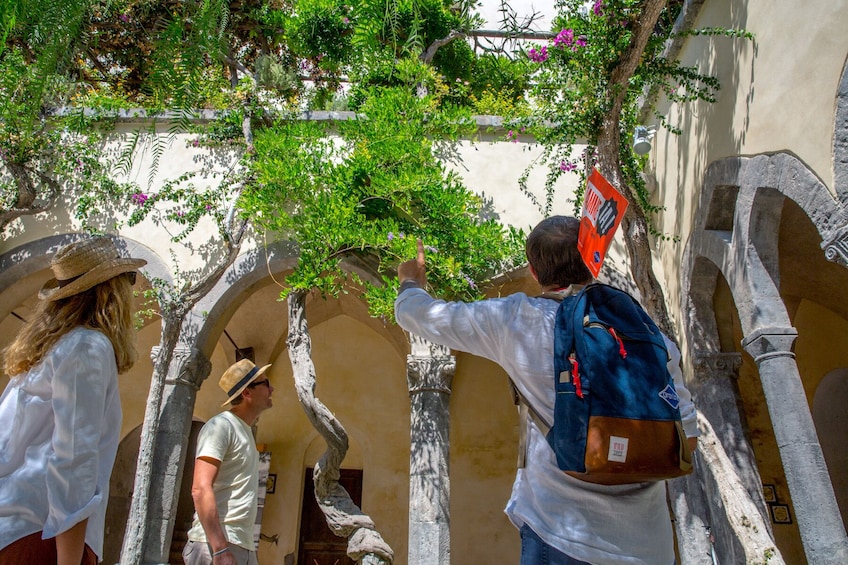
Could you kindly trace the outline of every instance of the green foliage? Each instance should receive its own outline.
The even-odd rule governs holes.
[[[243,195],[242,208],[263,228],[280,233],[298,242],[301,252],[297,268],[286,280],[292,289],[316,289],[327,295],[338,295],[353,284],[363,286],[372,315],[390,318],[397,284],[395,270],[398,263],[415,255],[415,238],[422,237],[429,249],[430,284],[440,296],[471,299],[479,297],[478,283],[522,260],[523,234],[505,229],[483,215],[483,203],[434,157],[432,138],[454,139],[470,125],[467,115],[449,106],[435,109],[433,98],[418,99],[406,88],[384,88],[373,91],[360,109],[364,118],[338,123],[339,143],[330,140],[324,127],[317,123],[284,122],[259,134],[256,140],[256,185]],[[341,266],[346,259],[364,267],[374,278],[353,276]]]
[[[351,55],[351,38],[353,31],[351,8],[343,2],[334,0],[301,0],[296,4],[294,12],[286,24],[286,31],[292,48],[301,56],[317,64],[334,65],[336,69],[349,62]]]
[[[523,233],[505,229],[487,216],[485,204],[435,158],[435,144],[448,144],[475,128],[468,111],[472,104],[486,104],[492,110],[518,109],[527,78],[521,76],[528,63],[490,57],[479,59],[462,38],[439,47],[430,63],[422,54],[433,42],[472,28],[476,21],[470,0],[451,3],[441,0],[367,0],[351,5],[332,0],[266,1],[244,0],[235,11],[225,0],[177,3],[154,0],[117,0],[107,3],[70,0],[79,13],[77,33],[70,34],[64,60],[48,75],[28,62],[29,53],[12,42],[1,55],[9,60],[8,90],[25,80],[28,73],[44,82],[40,102],[22,98],[14,102],[40,109],[47,98],[99,109],[100,124],[111,125],[102,117],[131,106],[170,113],[169,132],[196,131],[195,145],[245,151],[237,173],[210,187],[200,187],[190,173],[153,186],[155,166],[173,142],[140,130],[128,141],[119,170],[130,171],[132,153],[147,139],[156,139],[149,151],[154,163],[147,186],[109,184],[105,166],[93,175],[97,159],[93,150],[81,160],[78,148],[50,170],[67,176],[82,172],[99,183],[83,184],[75,215],[91,226],[120,210],[129,226],[148,220],[167,231],[173,242],[184,242],[192,231],[216,226],[220,236],[226,239],[231,204],[238,199],[238,213],[273,233],[296,240],[301,250],[299,265],[287,282],[295,289],[316,289],[331,296],[355,286],[363,290],[374,315],[390,316],[398,263],[414,255],[416,237],[422,237],[430,248],[431,283],[436,292],[450,298],[477,298],[479,283],[523,260]],[[332,100],[343,73],[353,80],[350,99],[362,118],[328,126],[289,118],[280,108],[296,107],[303,89],[298,73],[317,85],[312,103],[321,108]],[[59,140],[70,144],[71,132],[91,130],[88,114],[72,110],[45,127],[29,116],[15,130],[33,126],[26,142],[14,145],[24,160],[40,159]],[[192,121],[198,108],[222,109],[217,119],[200,132]],[[155,293],[166,303],[177,298],[159,289]],[[352,271],[341,264],[345,261],[360,265]],[[11,116],[17,108],[9,103],[6,114]]]

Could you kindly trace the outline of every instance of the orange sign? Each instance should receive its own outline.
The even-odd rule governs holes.
[[[594,276],[597,278],[615,232],[619,225],[628,205],[626,198],[613,187],[597,170],[595,168],[589,177],[585,194],[578,240],[578,248],[585,263]]]

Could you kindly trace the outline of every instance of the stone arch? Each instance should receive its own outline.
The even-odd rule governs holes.
[[[708,353],[714,351],[718,339],[709,291],[719,272],[727,279],[744,337],[742,345],[755,360],[791,494],[803,544],[809,559],[825,551],[812,532],[822,520],[835,532],[841,528],[838,513],[833,512],[833,492],[829,484],[811,484],[801,476],[828,476],[792,349],[797,334],[780,293],[780,270],[778,240],[785,200],[790,198],[809,217],[822,239],[821,247],[829,260],[847,267],[848,227],[843,206],[802,161],[787,152],[746,157],[731,157],[711,164],[705,175],[699,208],[685,256],[684,277],[684,310],[689,319],[687,336],[692,344],[705,344]],[[727,418],[728,414],[715,405],[712,420],[719,421]],[[724,210],[732,205],[733,220],[715,214],[715,210]],[[752,460],[747,484],[758,474]],[[732,426],[742,430],[744,418],[740,416]],[[762,512],[761,494],[753,497]],[[726,547],[733,552],[732,538]],[[736,196],[729,203],[728,195]]]
[[[828,259],[848,267],[848,254],[841,251],[841,244],[848,244],[848,216],[823,183],[796,157],[785,152],[751,157],[731,157],[715,162],[709,166],[705,175],[698,212],[687,248],[684,272],[684,288],[699,284],[691,278],[698,275],[695,266],[697,258],[705,257],[717,266],[731,285],[735,301],[746,309],[756,303],[757,307],[739,313],[746,334],[763,327],[777,327],[789,325],[788,318],[778,292],[777,245],[776,235],[779,228],[783,198],[790,198],[805,211],[822,238],[822,246]],[[724,201],[720,207],[714,204],[727,192],[726,187],[733,187],[737,198],[732,204],[735,211],[732,230],[708,229],[716,224],[710,210],[727,207]]]
[[[156,469],[170,477],[183,477],[187,463],[185,442],[190,417],[202,383],[210,371],[209,361],[227,326],[235,317],[237,310],[256,308],[248,302],[260,292],[268,292],[271,277],[279,278],[296,267],[299,254],[298,247],[289,241],[279,241],[268,246],[251,249],[239,255],[208,294],[200,300],[188,315],[182,327],[179,348],[184,360],[173,363],[166,384],[160,421],[160,430],[167,430],[167,434],[159,433],[162,444],[156,447],[156,454],[163,459]],[[341,314],[346,314],[368,326],[404,359],[406,352],[403,333],[398,329],[387,329],[368,315],[365,303],[358,295],[353,293],[339,297],[332,307],[310,318],[311,325],[317,325]],[[161,493],[168,503],[152,508],[153,522],[147,535],[155,552],[164,557],[167,553],[167,541],[174,530],[176,502],[172,491],[180,492],[179,483],[161,487],[155,485],[151,497],[159,502],[157,497]],[[262,352],[261,358],[276,359],[284,350],[287,323],[284,315],[264,344],[275,342],[278,350]],[[368,272],[363,266],[352,264],[344,266],[362,276]],[[176,366],[180,364],[196,366],[197,370],[189,370]],[[177,449],[181,457],[172,457]],[[310,302],[317,303],[321,298],[313,298]]]
[[[270,275],[276,276],[294,269],[297,263],[299,253],[296,244],[288,241],[278,241],[266,247],[259,247],[239,256],[208,295],[197,304],[190,315],[200,322],[196,342],[197,346],[204,354],[209,355],[233,312],[246,297],[245,293],[259,284]],[[343,295],[338,299],[343,312],[350,314],[384,336],[400,355],[406,355],[408,346],[405,338],[399,329],[387,331],[381,321],[371,318],[368,314],[366,305],[360,298],[349,295]],[[363,266],[347,262],[343,267],[358,274],[366,280],[374,277]],[[326,320],[326,313],[310,322],[316,325]],[[308,303],[322,298],[318,297],[309,297]],[[275,351],[273,357],[280,352]]]

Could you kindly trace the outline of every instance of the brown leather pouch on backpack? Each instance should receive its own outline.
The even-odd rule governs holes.
[[[692,470],[692,454],[688,447],[686,435],[680,422],[662,422],[593,416],[589,421],[585,460],[586,473],[567,471],[569,475],[584,481],[598,484],[611,485],[662,480],[689,474]],[[668,446],[677,446],[674,451],[669,451]]]

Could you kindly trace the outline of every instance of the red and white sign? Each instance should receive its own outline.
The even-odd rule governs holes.
[[[578,248],[585,263],[594,277],[598,275],[616,230],[619,225],[628,205],[627,199],[619,192],[601,175],[597,169],[593,170],[587,181],[587,188],[585,194],[578,240]]]

